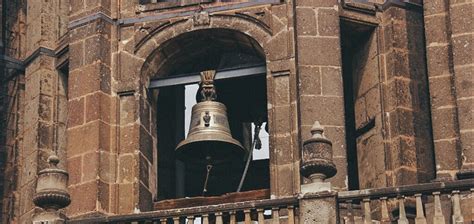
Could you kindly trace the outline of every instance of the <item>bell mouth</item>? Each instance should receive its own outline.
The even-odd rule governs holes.
[[[189,138],[183,141],[176,147],[175,152],[176,150],[177,159],[190,164],[219,164],[227,162],[231,160],[238,160],[243,158],[247,151],[237,140],[228,137],[224,135],[220,136],[212,135],[214,136],[197,136],[200,138]]]

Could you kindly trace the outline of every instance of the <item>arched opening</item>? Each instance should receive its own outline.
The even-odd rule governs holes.
[[[255,151],[241,191],[249,191],[269,188],[269,159],[267,119],[267,105],[265,67],[265,56],[262,49],[256,41],[243,33],[226,29],[206,29],[186,33],[178,36],[164,43],[154,53],[155,57],[149,60],[148,64],[156,66],[156,73],[152,80],[155,85],[156,114],[158,159],[158,188],[157,199],[160,200],[200,196],[217,196],[236,191],[244,169],[246,156],[242,159],[231,159],[229,163],[215,165],[210,173],[207,186],[207,192],[203,193],[204,184],[207,171],[205,166],[186,164],[178,160],[175,155],[175,146],[186,137],[189,125],[191,108],[195,104],[198,87],[196,83],[198,73],[207,70],[217,70],[215,83],[217,91],[217,101],[226,105],[229,122],[232,136],[249,150],[253,139],[253,125],[258,121],[265,122],[260,134],[262,142],[262,149]],[[224,77],[224,73],[233,75]]]

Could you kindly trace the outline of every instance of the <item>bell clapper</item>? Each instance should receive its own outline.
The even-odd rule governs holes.
[[[207,187],[208,181],[210,174],[210,172],[213,167],[213,165],[211,163],[211,159],[208,155],[208,157],[206,157],[207,162],[208,160],[208,165],[206,167],[207,171],[205,180],[203,190],[203,195],[202,193],[203,197],[207,192]]]

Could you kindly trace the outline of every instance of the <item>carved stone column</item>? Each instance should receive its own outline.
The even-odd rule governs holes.
[[[60,224],[65,223],[66,216],[59,210],[66,207],[71,203],[69,192],[67,190],[68,173],[64,170],[57,167],[60,159],[55,155],[51,155],[48,160],[50,167],[42,170],[38,173],[38,177],[35,196],[34,194],[33,201],[35,205],[41,208],[41,211],[36,213],[36,214],[33,218],[33,223],[39,222],[42,223]]]

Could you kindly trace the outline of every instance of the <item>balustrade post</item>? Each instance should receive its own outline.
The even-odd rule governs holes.
[[[332,159],[333,155],[332,146],[332,142],[323,135],[324,130],[317,120],[311,130],[312,137],[304,142],[301,155],[301,165],[300,169],[301,175],[309,179],[309,183],[303,184],[301,187],[300,204],[300,223],[304,224],[305,223],[337,223],[337,211],[338,207],[336,198],[337,194],[331,190],[331,182],[325,182],[325,179],[332,177],[336,174],[337,170]]]

